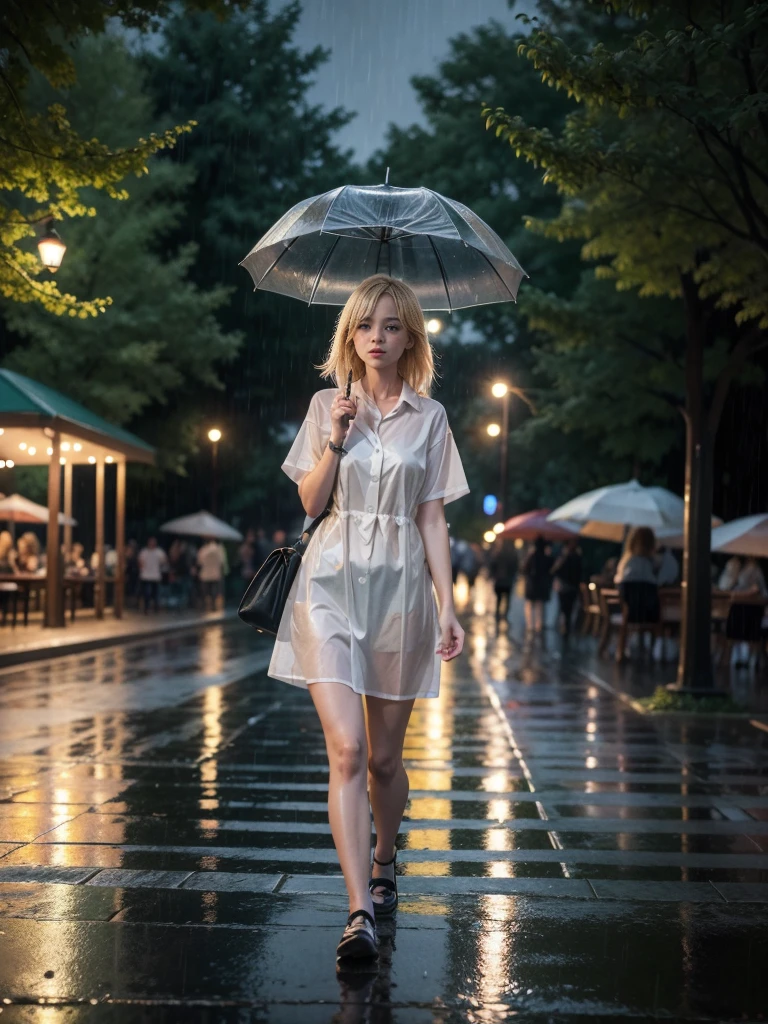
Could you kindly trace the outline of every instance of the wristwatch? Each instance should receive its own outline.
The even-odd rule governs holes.
[[[328,446],[331,451],[342,456],[348,454],[348,451],[341,445],[336,445],[329,439]]]

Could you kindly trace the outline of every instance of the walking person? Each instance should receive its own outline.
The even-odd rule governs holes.
[[[226,552],[222,544],[218,542],[213,538],[208,538],[197,554],[198,577],[201,588],[204,610],[215,611],[223,598],[223,582],[228,569]]]
[[[427,396],[434,375],[433,356],[416,294],[401,281],[378,274],[362,282],[352,293],[340,316],[322,375],[341,385],[352,379],[350,397],[334,388],[317,392],[282,468],[297,485],[306,514],[316,518],[332,498],[332,510],[312,536],[284,611],[267,674],[309,690],[323,728],[330,768],[328,805],[331,830],[349,896],[349,918],[336,951],[339,958],[377,955],[375,916],[390,915],[397,906],[396,839],[410,789],[402,758],[405,733],[415,698],[438,696],[441,658],[447,662],[461,653],[465,634],[455,616],[445,503],[466,495],[469,489],[443,406]],[[371,869],[371,808],[377,832]]]
[[[544,606],[550,599],[553,581],[551,573],[554,561],[544,537],[538,536],[535,541],[525,560],[522,570],[525,580],[525,610],[526,632],[541,635],[543,630]]]
[[[494,590],[496,597],[496,608],[495,615],[496,621],[500,622],[502,618],[508,619],[511,594],[519,568],[519,561],[513,541],[506,539],[497,539],[491,554],[490,565],[490,573],[494,583]]]
[[[565,638],[569,638],[573,617],[573,609],[579,593],[579,588],[582,578],[583,567],[581,550],[575,538],[565,543],[561,552],[552,569],[552,574],[556,582],[562,633]]]
[[[154,604],[155,612],[159,610],[158,596],[160,583],[164,572],[168,571],[168,561],[165,551],[159,546],[155,537],[150,536],[146,545],[139,553],[139,575],[144,605],[144,613],[148,614],[150,605]]]

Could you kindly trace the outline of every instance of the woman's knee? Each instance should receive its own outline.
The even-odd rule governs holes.
[[[332,769],[339,773],[345,780],[350,780],[363,774],[366,760],[366,744],[364,739],[360,737],[347,735],[334,736],[329,745],[329,755]]]
[[[368,769],[372,777],[378,782],[382,784],[387,784],[393,780],[402,768],[402,757],[398,754],[372,752],[369,757],[368,762]]]

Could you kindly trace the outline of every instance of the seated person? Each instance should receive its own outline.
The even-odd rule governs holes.
[[[719,577],[717,584],[718,589],[724,591],[730,591],[735,590],[742,567],[741,559],[737,556],[733,556],[727,562],[722,572]]]
[[[737,594],[751,595],[763,597],[768,597],[768,590],[763,572],[759,565],[758,560],[754,557],[747,557],[739,573],[733,590]]]
[[[633,623],[658,622],[660,614],[658,591],[658,581],[653,560],[656,544],[655,534],[649,527],[637,527],[631,533],[628,539],[625,551],[617,567],[614,583],[619,585],[622,603],[627,609],[627,621]]]

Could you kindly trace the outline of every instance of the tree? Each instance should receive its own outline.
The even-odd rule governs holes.
[[[38,71],[56,88],[71,87],[75,81],[75,66],[69,47],[82,35],[103,33],[110,17],[141,30],[151,27],[172,7],[168,0],[117,0],[109,5],[97,0],[6,0],[0,11],[0,190],[7,194],[0,208],[0,294],[15,302],[35,303],[55,314],[84,318],[102,313],[110,301],[108,297],[79,300],[72,294],[60,291],[55,281],[38,279],[45,272],[30,245],[39,223],[94,215],[96,208],[81,197],[81,189],[91,187],[116,200],[127,196],[120,184],[129,176],[145,174],[149,156],[171,145],[191,127],[190,123],[127,141],[114,150],[95,137],[82,135],[72,126],[65,107],[56,101],[45,110],[28,110],[26,92],[31,72]],[[235,6],[245,7],[247,0],[188,0],[189,7],[212,10],[223,16]]]
[[[199,392],[222,388],[217,368],[234,357],[242,338],[236,333],[225,333],[217,321],[217,311],[229,298],[229,290],[221,286],[202,290],[190,280],[189,272],[198,255],[194,243],[168,249],[166,239],[184,216],[184,202],[194,173],[153,157],[151,173],[136,183],[129,198],[119,204],[94,189],[84,191],[84,200],[96,210],[96,219],[72,223],[68,233],[72,251],[60,271],[63,286],[74,292],[109,293],[114,301],[106,316],[87,320],[60,318],[39,304],[4,303],[3,314],[18,343],[3,353],[5,365],[60,389],[117,424],[127,424],[159,446],[163,463],[179,470],[190,447],[190,421],[197,423]],[[77,82],[65,92],[74,131],[84,136],[97,135],[114,151],[137,135],[146,135],[153,122],[152,101],[144,86],[144,72],[118,35],[81,40],[72,49]],[[33,76],[27,91],[31,110],[49,107],[53,90],[41,76]]]
[[[533,22],[518,46],[548,84],[564,90],[579,103],[560,132],[530,125],[499,107],[485,106],[486,124],[511,145],[518,157],[546,169],[545,178],[566,198],[560,215],[546,222],[531,220],[529,225],[549,238],[585,240],[582,256],[599,262],[598,275],[642,296],[683,299],[685,334],[686,507],[685,592],[679,686],[708,689],[713,685],[709,643],[710,593],[709,567],[713,441],[729,388],[748,360],[768,344],[768,290],[765,286],[765,258],[768,253],[768,100],[759,76],[768,56],[768,4],[731,0],[719,6],[668,0],[650,6],[618,0],[606,9],[592,8],[590,32],[579,32],[574,19],[583,17],[584,5],[547,2],[542,20]],[[705,364],[719,363],[712,387],[705,388]]]
[[[206,289],[222,283],[231,287],[231,296],[218,315],[225,328],[242,332],[246,340],[238,358],[224,370],[225,391],[206,400],[206,409],[226,432],[221,447],[223,504],[231,512],[245,512],[261,502],[275,518],[282,513],[280,497],[296,506],[295,489],[275,487],[283,446],[274,443],[284,420],[300,420],[319,381],[314,365],[322,360],[338,309],[311,306],[254,289],[246,271],[238,265],[258,239],[292,204],[354,179],[356,174],[348,153],[338,151],[333,134],[353,116],[340,109],[326,110],[306,102],[312,74],[329,55],[319,47],[303,53],[292,42],[301,8],[294,1],[272,14],[267,0],[256,0],[245,14],[236,12],[224,22],[207,13],[173,16],[165,22],[159,46],[144,55],[160,119],[174,122],[192,119],[199,125],[167,159],[176,169],[193,169],[194,179],[176,241],[195,241],[201,253],[191,272],[198,286]]]
[[[548,218],[558,213],[562,200],[543,184],[533,166],[510,166],[508,157],[478,121],[477,110],[483,100],[514,95],[518,104],[546,123],[560,125],[573,104],[561,93],[540,89],[536,74],[525,61],[509,58],[513,39],[499,23],[493,21],[451,39],[449,54],[433,75],[411,79],[427,125],[389,126],[385,146],[371,157],[365,173],[369,183],[383,180],[382,168],[391,166],[390,181],[396,185],[424,185],[470,206],[499,233],[531,277],[521,285],[517,304],[502,303],[460,311],[442,318],[448,327],[435,341],[440,375],[434,396],[448,405],[455,432],[460,437],[473,497],[452,514],[452,528],[478,533],[486,522],[481,511],[482,494],[498,483],[498,440],[491,441],[485,431],[486,423],[499,412],[496,401],[489,396],[489,384],[498,376],[524,388],[545,387],[550,383],[536,370],[536,334],[528,327],[526,313],[537,289],[567,295],[577,286],[581,270],[576,243],[569,246],[534,238],[524,227],[525,214]],[[527,462],[519,443],[531,435],[516,433],[529,414],[526,404],[513,399],[511,409],[509,510],[522,511],[532,499],[541,504],[558,474],[532,476],[520,468]],[[558,441],[551,444],[552,455],[565,474],[583,440],[567,437]]]

